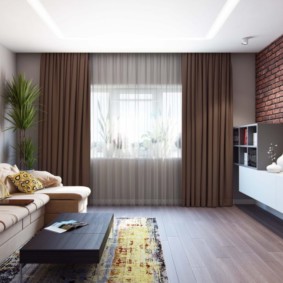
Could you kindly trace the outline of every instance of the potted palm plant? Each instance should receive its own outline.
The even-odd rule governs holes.
[[[20,167],[23,169],[31,169],[36,161],[35,154],[35,147],[30,137],[26,135],[28,129],[33,126],[37,114],[37,110],[35,104],[40,94],[39,86],[33,84],[32,81],[25,79],[24,75],[20,74],[18,76],[14,77],[12,81],[7,83],[6,91],[4,95],[4,98],[8,108],[7,114],[5,115],[5,119],[10,122],[11,126],[9,128],[18,133],[18,142],[16,146],[16,151],[18,158]]]

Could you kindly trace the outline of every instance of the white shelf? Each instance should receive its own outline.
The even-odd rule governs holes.
[[[267,165],[271,163],[268,157],[267,151],[271,143],[274,145],[277,144],[277,153],[279,157],[283,152],[283,124],[268,124],[256,123],[254,124],[245,125],[237,127],[234,127],[233,131],[234,157],[234,164],[242,166],[247,166],[251,168],[255,168],[261,170],[265,170]]]

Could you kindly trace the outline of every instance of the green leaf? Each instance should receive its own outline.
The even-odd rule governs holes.
[[[21,165],[31,169],[35,161],[34,155],[35,149],[30,139],[25,139],[25,131],[33,125],[37,114],[37,110],[35,106],[35,103],[39,97],[40,93],[40,90],[38,86],[32,84],[32,81],[27,80],[22,74],[17,75],[11,82],[7,82],[6,86],[6,90],[4,95],[4,99],[7,105],[8,110],[4,118],[10,123],[9,129],[20,132],[20,140],[18,146],[18,153],[20,156],[20,161]]]

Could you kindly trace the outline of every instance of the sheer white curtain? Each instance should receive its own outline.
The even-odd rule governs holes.
[[[121,204],[130,205],[173,205],[180,204],[181,194],[181,82],[181,65],[180,56],[175,54],[93,54],[92,59],[91,100],[91,169],[93,193],[92,204],[117,205]]]

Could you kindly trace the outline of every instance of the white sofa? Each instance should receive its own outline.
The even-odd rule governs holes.
[[[17,249],[31,239],[35,233],[54,219],[58,214],[66,212],[86,212],[87,208],[88,198],[90,191],[89,187],[77,186],[60,186],[40,190],[32,194],[20,193],[12,190],[10,199],[34,199],[33,203],[26,206],[0,205],[0,263],[4,260]],[[5,174],[2,174],[2,181],[3,179]],[[1,170],[1,166],[3,162],[0,166],[0,172]]]

